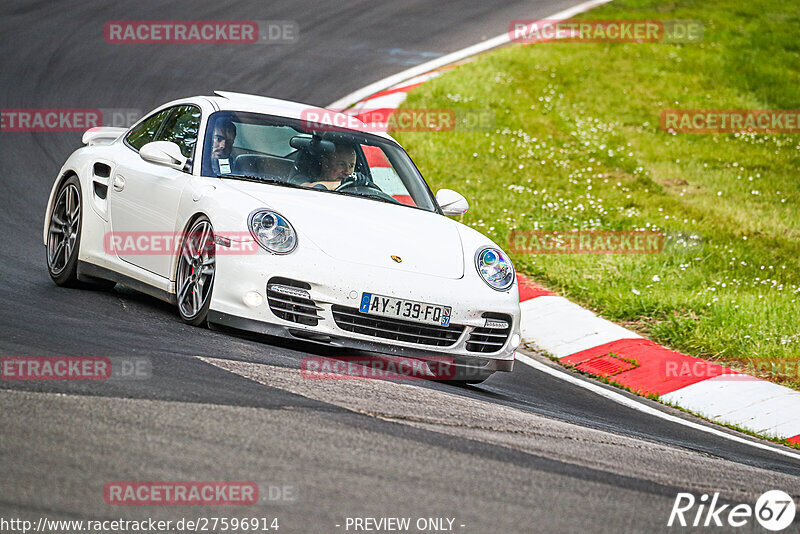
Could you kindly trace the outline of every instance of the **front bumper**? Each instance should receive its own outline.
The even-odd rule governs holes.
[[[456,363],[487,371],[509,371],[513,368],[514,352],[519,343],[519,304],[516,284],[506,292],[493,291],[474,273],[466,273],[461,279],[452,279],[387,268],[338,261],[319,252],[299,249],[289,256],[274,256],[262,251],[248,255],[217,255],[217,271],[208,319],[210,323],[269,335],[315,342],[333,346],[423,359],[427,356],[452,358]],[[464,327],[457,340],[447,347],[387,339],[339,328],[334,317],[333,305],[357,309],[364,291],[409,300],[452,306],[450,324]],[[303,282],[311,286],[307,291],[317,308],[318,324],[311,326],[286,320],[273,313],[268,302],[267,284],[277,277]],[[486,327],[486,312],[507,315],[511,320],[510,330],[502,347],[493,352],[477,352],[466,348],[474,329]],[[244,294],[256,292],[263,298],[259,305],[245,304]]]
[[[464,357],[444,352],[440,352],[412,347],[400,346],[374,340],[359,339],[352,337],[342,337],[317,333],[312,330],[283,325],[272,324],[210,310],[207,321],[211,324],[266,335],[294,339],[348,349],[361,350],[420,359],[444,357],[451,358],[456,369],[456,376],[465,379],[499,371],[512,372],[514,363],[513,354],[511,359],[501,359],[481,357],[472,355]]]

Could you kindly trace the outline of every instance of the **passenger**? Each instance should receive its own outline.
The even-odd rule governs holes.
[[[211,156],[212,173],[215,175],[232,173],[230,157],[233,147],[237,132],[236,127],[228,117],[218,121],[215,125],[212,140],[213,141]]]

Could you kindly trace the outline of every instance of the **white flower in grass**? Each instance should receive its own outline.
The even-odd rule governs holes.
[[[636,294],[634,295],[639,295],[641,294],[640,291],[635,288],[632,288],[632,293]]]
[[[660,277],[657,274],[652,277],[652,281],[656,282],[660,281]]]

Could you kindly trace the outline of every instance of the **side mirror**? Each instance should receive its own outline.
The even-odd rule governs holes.
[[[157,141],[148,143],[141,147],[139,154],[143,160],[156,164],[180,170],[184,170],[187,160],[182,154],[179,146],[173,142],[165,141]]]
[[[448,189],[441,189],[436,194],[436,200],[445,215],[459,215],[463,214],[468,210],[469,206],[468,202],[464,196],[455,191]]]

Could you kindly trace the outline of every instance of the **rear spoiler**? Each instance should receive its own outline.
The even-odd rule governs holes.
[[[82,141],[84,145],[97,145],[110,144],[127,131],[127,128],[113,127],[95,127],[88,130],[83,134]]]

